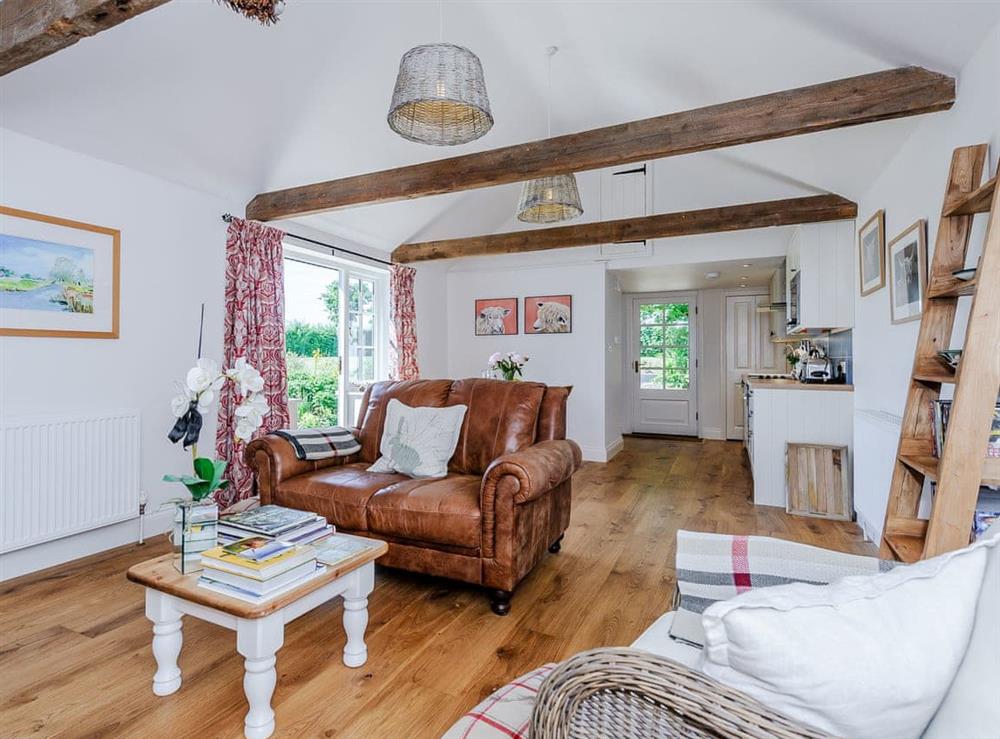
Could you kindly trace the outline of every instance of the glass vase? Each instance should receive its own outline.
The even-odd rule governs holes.
[[[173,528],[171,536],[174,552],[174,565],[184,575],[202,570],[201,553],[216,546],[219,511],[218,505],[212,500],[184,501],[175,505]]]

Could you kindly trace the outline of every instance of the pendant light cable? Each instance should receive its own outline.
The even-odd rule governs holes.
[[[558,47],[554,46],[549,46],[546,51],[547,57],[547,85],[546,94],[547,104],[546,108],[547,126],[547,138],[551,138],[551,75],[552,57],[558,52]]]

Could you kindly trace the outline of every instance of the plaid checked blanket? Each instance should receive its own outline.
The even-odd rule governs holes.
[[[291,442],[298,459],[314,461],[337,457],[349,456],[361,451],[361,445],[349,430],[339,426],[305,429],[283,429],[272,432]]]
[[[529,739],[531,718],[539,687],[556,665],[550,662],[516,679],[497,690],[461,718],[443,735],[441,739]]]
[[[755,588],[795,583],[826,584],[846,576],[872,574],[889,570],[898,563],[867,556],[847,554],[764,536],[739,536],[679,530],[677,536],[676,575],[680,600],[670,630],[671,637],[700,647],[704,646],[704,633],[701,620],[702,613],[716,601],[728,599]]]

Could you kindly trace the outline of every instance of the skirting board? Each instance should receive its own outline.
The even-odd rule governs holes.
[[[716,440],[725,440],[725,436],[724,431],[720,428],[711,428],[707,427],[700,429],[699,437],[703,439]]]
[[[10,579],[137,541],[138,537],[138,518],[91,530],[0,555],[0,581]],[[145,515],[144,534],[146,539],[168,531],[172,524],[173,510]]]
[[[624,446],[624,442],[623,438],[619,436],[615,441],[613,441],[603,448],[589,445],[580,445],[583,459],[585,461],[599,462],[604,463],[609,461],[622,450]]]

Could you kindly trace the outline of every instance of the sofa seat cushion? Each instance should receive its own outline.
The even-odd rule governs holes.
[[[368,502],[368,531],[423,542],[432,542],[478,550],[481,542],[480,477],[469,475],[451,475],[445,478],[417,480],[406,479],[377,492]]]
[[[675,638],[671,634],[671,627],[677,611],[670,611],[661,616],[642,633],[630,646],[653,654],[673,660],[687,667],[697,669],[702,650],[698,647]]]
[[[337,527],[355,531],[365,531],[367,526],[366,507],[370,498],[378,491],[410,478],[399,474],[372,473],[367,471],[368,463],[355,463],[341,466],[331,467],[291,478],[282,482],[275,496],[275,502],[281,505],[315,512],[323,516]]]

